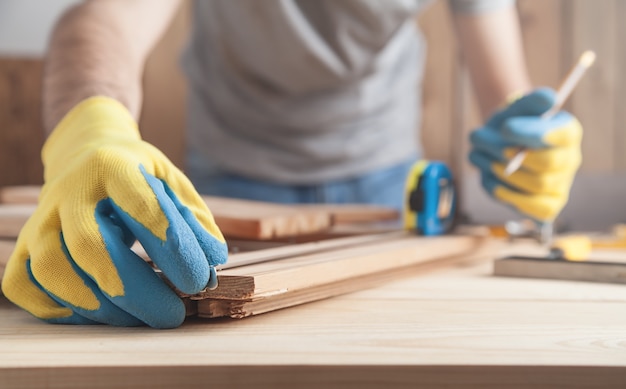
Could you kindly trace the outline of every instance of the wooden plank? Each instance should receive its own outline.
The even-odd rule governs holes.
[[[396,210],[379,206],[342,204],[338,205],[323,204],[307,205],[288,205],[256,201],[203,196],[203,198],[212,212],[219,227],[227,237],[246,239],[272,239],[290,237],[317,233],[328,230],[333,224],[362,223],[376,221],[383,221],[396,220],[399,214]],[[6,208],[0,211],[0,221],[3,213],[13,212],[6,209],[7,205],[1,204],[36,204],[40,191],[40,186],[14,186],[0,188],[0,208]],[[6,226],[4,233],[12,231],[13,236],[17,236],[20,226],[13,224]],[[23,216],[24,222],[28,216],[25,212]]]
[[[286,205],[256,201],[202,196],[212,212],[216,222],[225,236],[250,239],[266,239],[295,236],[314,233],[329,229],[332,224],[332,217],[328,212],[312,210],[304,210]]]
[[[400,215],[398,211],[392,208],[374,205],[352,204],[304,204],[300,205],[293,205],[299,210],[308,211],[325,212],[332,215],[333,225],[353,224],[379,222],[394,221],[399,220]]]
[[[3,387],[97,387],[204,387],[209,376],[213,386],[271,388],[326,388],[415,387],[419,382],[430,388],[464,387],[469,388],[623,388],[626,383],[626,351],[623,346],[626,310],[621,309],[626,301],[626,288],[620,285],[530,280],[490,276],[489,264],[477,262],[393,282],[380,287],[242,320],[187,320],[180,329],[160,331],[147,328],[47,325],[0,298],[0,381]]]
[[[341,248],[345,248],[359,246],[365,244],[370,244],[400,237],[407,234],[401,231],[394,232],[352,237],[344,237],[312,242],[288,245],[241,253],[237,253],[229,255],[228,263],[217,267],[218,270],[223,270],[255,264],[290,258],[296,256],[317,253],[322,253]]]
[[[247,239],[265,239],[315,233],[326,230],[332,226],[332,215],[322,210],[303,210],[285,205],[253,201],[210,197],[203,197],[207,204],[212,211],[216,222],[225,236]],[[5,204],[0,204],[0,218],[2,222],[0,228],[0,236],[7,237],[17,237],[20,230],[34,209],[33,202],[37,200],[40,187],[8,187],[1,190],[0,198]]]
[[[197,316],[204,318],[228,317],[237,319],[269,312],[294,306],[354,292],[381,286],[392,281],[420,275],[462,262],[466,265],[474,261],[489,258],[485,246],[478,246],[459,255],[444,256],[433,260],[371,273],[356,277],[314,286],[309,288],[288,290],[284,293],[271,294],[247,299],[217,299],[211,298],[197,300]]]
[[[272,261],[224,270],[218,273],[219,286],[213,290],[208,290],[193,296],[194,299],[216,299],[245,300],[278,295],[341,281],[347,282],[355,278],[427,262],[440,260],[470,253],[483,245],[485,238],[474,236],[457,236],[427,237],[408,236],[391,239],[387,241],[366,243],[355,247],[340,248],[327,252],[292,256],[279,261]]]

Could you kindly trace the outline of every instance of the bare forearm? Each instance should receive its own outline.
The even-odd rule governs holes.
[[[96,0],[82,4],[66,13],[57,25],[53,33],[45,65],[43,102],[44,122],[47,131],[51,131],[65,114],[75,105],[85,98],[96,95],[102,95],[114,98],[124,104],[134,116],[138,117],[141,105],[141,80],[145,59],[176,9],[178,2],[169,0],[163,1],[138,1]]]
[[[527,71],[518,18],[515,6],[486,14],[470,15],[457,14],[454,18],[459,41],[470,72],[474,89],[478,99],[483,117],[487,117],[497,108],[503,104],[512,93],[529,91],[531,84]]]

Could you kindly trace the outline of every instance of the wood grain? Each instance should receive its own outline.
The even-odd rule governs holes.
[[[327,212],[313,209],[304,211],[284,205],[261,202],[211,197],[205,197],[204,200],[213,212],[216,222],[226,236],[248,239],[265,239],[315,233],[326,230],[332,226],[332,216]],[[0,220],[4,221],[0,225],[0,236],[7,237],[16,237],[23,225],[34,210],[33,201],[37,201],[40,189],[39,187],[5,187],[0,192],[0,198],[4,204],[0,203]]]
[[[374,205],[352,204],[303,204],[301,205],[294,205],[298,210],[307,211],[325,212],[332,215],[333,225],[354,224],[393,221],[399,220],[400,215],[398,211],[392,208]]]
[[[328,298],[381,286],[392,281],[418,275],[424,275],[430,272],[462,262],[466,264],[490,257],[489,251],[496,252],[495,245],[482,241],[473,248],[456,255],[448,255],[431,251],[432,260],[402,266],[375,271],[361,275],[302,289],[295,288],[289,289],[282,293],[272,293],[258,297],[252,296],[248,299],[215,299],[211,298],[197,300],[197,313],[199,317],[208,318],[227,317],[239,319]],[[316,271],[310,271],[311,277],[315,277]],[[367,267],[367,262],[362,265]]]
[[[375,288],[241,320],[188,320],[177,330],[157,331],[147,328],[125,328],[102,326],[68,326],[43,324],[0,297],[0,386],[13,388],[122,387],[153,388],[179,387],[206,387],[209,379],[212,385],[233,388],[380,388],[414,388],[416,383],[429,388],[623,388],[626,384],[626,350],[623,345],[626,322],[626,288],[618,285],[491,277],[489,263],[477,261],[391,282]]]
[[[228,263],[217,267],[218,270],[222,270],[251,265],[266,262],[285,259],[315,253],[322,253],[331,251],[342,248],[357,247],[364,244],[371,244],[405,236],[406,232],[401,231],[350,237],[343,237],[296,244],[284,244],[279,246],[264,248],[242,253],[234,253],[229,255]]]
[[[298,255],[279,260],[222,270],[218,273],[219,285],[216,289],[203,292],[192,297],[198,299],[217,299],[242,300],[273,296],[341,281],[347,282],[358,277],[380,273],[421,263],[445,259],[470,253],[483,243],[483,237],[460,236],[430,237],[409,236],[362,244],[356,247],[340,248],[326,252]]]
[[[211,210],[219,227],[226,236],[249,239],[267,239],[294,236],[319,232],[329,229],[332,224],[332,215],[326,211],[304,210],[286,205],[256,201],[203,196],[206,203]]]

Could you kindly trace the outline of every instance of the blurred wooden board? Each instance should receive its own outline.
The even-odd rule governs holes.
[[[626,251],[624,251],[619,259],[611,261],[605,260],[590,259],[585,261],[570,261],[558,259],[547,259],[539,257],[529,257],[515,256],[502,258],[494,261],[494,275],[501,276],[579,281],[613,283],[626,284]]]
[[[21,229],[35,209],[37,205],[29,204],[22,204],[8,205],[0,204],[0,238],[13,239],[17,237]]]
[[[37,204],[39,195],[41,191],[41,186],[35,185],[23,185],[21,186],[10,186],[0,187],[0,204]]]
[[[304,204],[293,206],[300,210],[312,210],[316,211],[327,212],[332,215],[334,225],[357,224],[398,220],[400,216],[398,211],[392,208],[372,205],[346,204]]]
[[[226,237],[263,240],[315,234],[326,231],[338,223],[346,223],[395,220],[399,217],[397,211],[382,207],[362,205],[287,205],[264,202],[216,197],[202,196],[211,210],[219,227]],[[5,217],[10,217],[10,222],[0,229],[1,236],[10,237],[16,237],[23,224],[32,212],[32,209],[18,206],[37,203],[40,190],[40,186],[18,186],[0,188],[0,213],[0,222]]]
[[[0,240],[0,283],[4,272],[5,268],[9,258],[15,246],[15,242],[8,240]]]

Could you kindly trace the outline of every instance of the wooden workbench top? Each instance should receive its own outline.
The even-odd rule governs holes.
[[[464,265],[398,281],[377,288],[245,319],[191,320],[175,330],[155,330],[147,328],[117,328],[105,326],[68,326],[43,324],[0,297],[0,388],[65,387],[249,387],[262,388],[391,387],[413,386],[421,381],[426,387],[517,387],[626,387],[626,288],[621,285],[492,277],[490,261]]]

